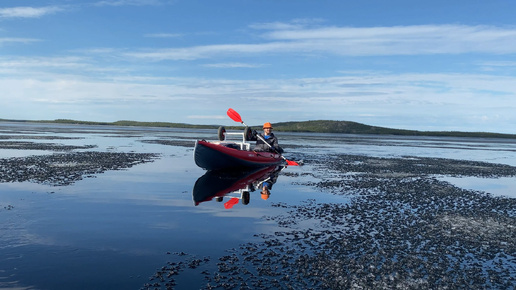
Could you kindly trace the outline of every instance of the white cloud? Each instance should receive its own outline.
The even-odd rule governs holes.
[[[221,68],[257,68],[265,66],[260,64],[239,63],[214,63],[212,64],[208,64],[202,65],[206,67]]]
[[[252,43],[229,43],[201,45],[161,49],[105,48],[101,45],[97,48],[69,50],[62,56],[46,57],[0,57],[0,87],[5,96],[0,99],[0,114],[15,119],[11,114],[28,114],[22,118],[31,119],[31,111],[25,108],[34,107],[32,113],[53,114],[50,118],[82,118],[66,115],[60,117],[59,112],[104,112],[112,120],[128,118],[135,115],[153,122],[158,118],[197,119],[220,119],[218,112],[225,112],[224,107],[238,102],[240,107],[256,114],[272,112],[285,120],[322,118],[352,120],[381,125],[381,118],[401,119],[410,116],[420,124],[437,124],[437,119],[447,124],[467,124],[467,119],[497,126],[496,122],[511,123],[515,108],[516,76],[506,73],[497,75],[469,73],[399,73],[377,70],[375,65],[354,67],[352,61],[334,66],[316,66],[291,72],[283,71],[253,79],[253,74],[227,79],[223,68],[256,68],[265,66],[259,62],[271,63],[272,69],[295,62],[296,58],[267,58],[271,55],[291,56],[312,54],[325,59],[325,63],[350,59],[338,56],[457,54],[483,53],[488,54],[516,53],[516,29],[508,27],[441,25],[382,27],[314,27],[312,23],[299,21],[294,23],[275,23],[256,25],[262,38]],[[507,72],[516,67],[511,55],[489,57],[475,56],[474,60],[465,57],[458,60]],[[30,43],[40,40],[28,38],[0,38],[0,45],[11,43]],[[158,64],[147,61],[208,59],[204,64],[184,62]],[[112,5],[151,4],[155,1],[108,1]],[[201,71],[198,78],[181,78],[169,76],[193,74],[198,66],[211,67]],[[298,76],[329,75],[340,68],[350,68],[336,76],[304,78]],[[180,34],[154,33],[145,37],[178,38]],[[370,59],[353,57],[353,61],[369,64]],[[246,119],[246,123],[258,123],[263,119],[259,117]],[[220,73],[212,80],[205,75],[215,72]],[[123,110],[130,107],[136,112],[132,115]],[[396,65],[400,63],[396,58],[381,58],[391,60]],[[430,71],[424,67],[412,71]],[[201,108],[192,111],[192,103]],[[404,123],[415,126],[410,120]]]
[[[477,130],[498,132],[514,130],[508,124],[514,121],[516,78],[511,76],[502,77],[478,74],[384,74],[375,73],[326,78],[305,78],[246,80],[156,77],[120,77],[103,80],[65,74],[59,75],[27,77],[22,75],[0,78],[0,86],[5,94],[0,101],[0,113],[6,118],[35,119],[71,118],[93,120],[98,118],[79,115],[63,115],[63,112],[90,112],[96,116],[104,114],[102,120],[130,119],[137,115],[140,120],[155,121],[180,121],[187,119],[204,123],[209,119],[223,120],[218,113],[226,110],[229,105],[246,112],[246,123],[257,124],[270,115],[275,122],[305,119],[321,119],[348,120],[378,125],[420,129],[430,124],[442,130],[460,125],[462,131],[474,122],[487,126]],[[46,117],[35,117],[33,112],[46,112]],[[485,91],[493,92],[486,97]],[[32,66],[26,70],[39,69]],[[385,123],[388,117],[391,123]],[[190,109],[195,104],[195,111]]]
[[[154,38],[175,38],[183,36],[181,35],[183,34],[175,33],[151,33],[153,34],[148,34],[144,35],[145,37]]]
[[[31,38],[0,38],[0,46],[5,44],[16,43],[21,43],[26,44],[40,41],[42,40]]]
[[[155,5],[159,5],[163,4],[163,1],[157,0],[107,0],[103,1],[99,1],[94,4],[96,6],[140,6]]]
[[[301,29],[308,26],[313,25],[319,24],[325,22],[323,19],[317,18],[301,18],[299,19],[295,19],[287,23],[283,22],[276,21],[278,22],[256,23],[248,26],[253,29],[274,30]]]
[[[211,58],[217,56],[226,56],[238,54],[241,55],[254,55],[259,53],[282,52],[295,50],[294,46],[289,49],[287,48],[295,45],[287,43],[265,43],[263,44],[230,44],[214,45],[198,46],[182,48],[159,49],[155,50],[149,49],[145,51],[125,53],[125,55],[129,57],[144,59],[149,59],[157,61],[164,60],[192,60],[206,58]]]
[[[53,14],[64,10],[63,8],[55,6],[48,6],[46,7],[20,7],[4,8],[0,8],[0,18],[38,18],[49,14]]]
[[[79,57],[23,57],[19,58],[0,58],[0,68],[9,68],[18,69],[35,68],[60,67],[84,67],[83,59]],[[24,70],[23,73],[27,73]]]
[[[225,119],[228,117],[225,115],[191,115],[186,117],[189,119]]]
[[[516,67],[516,61],[486,61],[484,62],[477,63],[477,65],[484,71],[513,71]]]
[[[269,22],[271,23],[260,23],[249,25],[250,28],[254,29],[275,30],[283,30],[296,29],[300,29],[304,27],[304,25],[303,24],[295,23],[273,22]]]
[[[73,100],[83,102],[90,100],[136,100],[157,102],[171,100],[184,100],[190,98],[205,98],[222,97],[230,99],[236,97],[248,99],[254,104],[264,101],[271,102],[293,102],[298,106],[313,104],[333,105],[340,104],[350,105],[367,103],[374,107],[379,103],[395,105],[411,104],[416,105],[428,104],[433,105],[453,104],[483,107],[508,106],[507,101],[513,97],[516,90],[516,78],[484,75],[434,74],[394,74],[362,75],[326,78],[314,78],[245,80],[181,78],[145,77],[115,78],[111,77],[105,81],[70,75],[54,75],[48,81],[35,75],[29,78],[20,74],[16,77],[6,77],[0,80],[1,87],[12,92],[12,96],[23,98],[34,98],[39,95],[38,101],[51,100],[58,101]],[[490,100],[485,98],[485,91],[492,92]],[[38,65],[44,66],[44,62]],[[29,70],[36,68],[31,66]]]
[[[516,44],[516,29],[487,26],[441,25],[421,25],[419,26],[367,27],[328,27],[312,29],[294,30],[275,30],[264,35],[269,39],[283,41],[287,40],[296,41],[304,45],[309,41],[314,49],[321,49],[320,45],[330,45],[331,51],[341,54],[360,55],[390,55],[413,54],[458,53],[480,52],[487,53],[516,53],[516,47],[505,47]]]
[[[127,53],[127,56],[155,60],[191,60],[230,55],[245,55],[288,53],[328,53],[336,55],[354,56],[399,55],[461,54],[470,53],[507,54],[516,53],[516,29],[507,27],[449,25],[431,25],[409,26],[377,27],[325,27],[310,29],[300,28],[287,24],[283,26],[278,23],[274,23],[267,26],[263,24],[260,28],[269,27],[273,30],[262,35],[270,41],[256,44],[230,44],[210,45],[163,49],[149,49],[145,51]]]

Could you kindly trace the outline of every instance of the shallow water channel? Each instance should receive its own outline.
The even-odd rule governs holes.
[[[330,184],[347,180],[360,181],[355,175],[361,175],[358,165],[382,166],[390,160],[430,159],[435,158],[466,161],[463,167],[471,167],[476,162],[516,167],[516,140],[341,135],[337,134],[300,134],[277,132],[287,158],[302,162],[304,166],[281,168],[268,198],[263,198],[258,190],[251,191],[244,202],[241,192],[234,192],[220,199],[209,195],[211,183],[219,192],[224,190],[224,185],[218,184],[194,164],[192,155],[195,139],[214,140],[217,130],[198,130],[11,123],[0,123],[0,157],[2,172],[0,187],[0,288],[37,289],[70,289],[211,288],[265,288],[284,287],[289,284],[289,270],[278,271],[282,276],[269,284],[259,278],[274,276],[263,269],[277,262],[271,254],[272,263],[258,266],[254,272],[249,264],[242,264],[251,248],[271,248],[278,237],[293,235],[292,230],[315,232],[326,228],[320,217],[295,220],[293,212],[331,205],[351,207],[364,193],[345,183]],[[465,175],[436,170],[423,174],[427,178],[496,199],[513,203],[516,198],[516,182],[513,173],[489,175],[473,174]],[[504,278],[513,275],[516,266],[514,244],[502,246],[505,259],[497,256],[510,272],[499,274],[501,282],[480,282],[468,286],[514,285],[514,279]],[[311,274],[296,270],[299,276],[292,284],[304,287],[331,288],[352,284],[337,284],[336,279],[346,279],[341,272],[332,282],[311,280],[301,276]],[[303,257],[295,257],[295,264],[320,254],[331,255],[331,248],[308,247]],[[419,175],[407,176],[407,172],[393,172],[392,168],[385,168],[373,178],[400,177],[417,179]],[[283,245],[273,253],[295,249],[296,239],[282,239]],[[514,211],[506,211],[504,223],[514,227]],[[342,172],[329,164],[349,164],[350,171]],[[389,280],[373,271],[381,285],[388,286]],[[395,285],[426,285],[420,281],[399,282]],[[365,280],[356,275],[355,286],[366,285]],[[321,246],[336,234],[325,232],[327,240],[317,241]],[[445,285],[465,283],[459,278],[451,282],[441,281]],[[236,280],[233,276],[249,276],[249,280]],[[342,154],[353,158],[337,162]],[[448,221],[449,215],[439,215],[442,222]],[[227,180],[240,180],[242,176],[232,176]],[[385,187],[368,188],[374,193]],[[254,259],[268,259],[267,253]],[[205,196],[195,197],[196,191],[200,191]],[[434,166],[425,160],[421,166]],[[353,220],[351,210],[345,215]],[[371,241],[383,241],[372,236]],[[247,272],[239,272],[245,266]],[[349,244],[354,240],[346,237]],[[439,276],[431,273],[426,277]]]

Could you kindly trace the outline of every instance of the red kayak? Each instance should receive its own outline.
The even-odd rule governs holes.
[[[236,142],[220,141],[209,142],[204,140],[198,140],[195,145],[194,154],[195,163],[200,167],[209,170],[215,170],[241,167],[250,168],[263,167],[275,165],[283,163],[284,161],[281,155],[273,152],[258,152],[247,150],[239,143]]]

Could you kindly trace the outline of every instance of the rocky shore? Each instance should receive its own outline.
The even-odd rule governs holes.
[[[69,185],[86,177],[93,177],[108,170],[119,170],[128,168],[141,163],[149,162],[158,157],[159,154],[141,153],[108,152],[86,151],[72,151],[79,149],[85,150],[95,148],[95,145],[75,146],[50,143],[10,141],[0,141],[0,148],[5,149],[30,150],[64,151],[67,153],[57,153],[45,155],[35,155],[26,157],[0,158],[0,182],[22,182],[26,181],[57,186]]]
[[[462,189],[442,180],[440,176],[492,178],[516,176],[516,167],[499,164],[450,159],[413,157],[385,158],[345,154],[320,156],[298,154],[290,159],[303,161],[312,169],[303,173],[288,173],[293,176],[307,174],[311,181],[302,181],[303,185],[317,188],[321,193],[346,196],[351,202],[341,203],[322,203],[313,198],[298,205],[276,203],[271,206],[285,208],[285,213],[278,216],[264,216],[264,220],[275,222],[281,230],[271,234],[256,233],[261,242],[241,244],[238,248],[227,249],[227,255],[216,257],[198,257],[191,253],[168,253],[169,262],[157,270],[142,289],[174,289],[185,276],[201,276],[203,289],[430,289],[514,289],[516,284],[516,199],[492,196],[486,192]],[[37,139],[32,136],[11,138],[4,136],[0,142],[0,148],[7,149],[55,151],[46,155],[0,158],[0,182],[34,182],[56,186],[69,185],[81,179],[92,177],[108,170],[120,170],[159,158],[159,154],[90,151],[95,145],[71,146],[54,143],[18,141],[22,139]],[[187,140],[165,141],[144,141],[148,143],[192,147],[192,142]],[[12,210],[12,205],[1,204],[3,210]]]
[[[319,188],[321,192],[351,197],[349,203],[320,203],[309,199],[301,205],[273,204],[288,209],[285,215],[262,217],[278,224],[283,230],[270,235],[258,234],[263,242],[243,244],[238,249],[228,249],[228,255],[220,257],[196,257],[187,253],[175,253],[169,263],[156,272],[144,289],[173,289],[177,278],[192,271],[197,271],[204,275],[206,289],[461,289],[514,289],[516,282],[516,199],[492,196],[488,193],[461,189],[438,179],[435,175],[488,177],[492,178],[516,176],[516,168],[506,165],[448,159],[409,157],[388,159],[345,154],[328,157],[323,160],[314,156],[298,156],[317,169],[311,173],[318,181],[305,184]]]

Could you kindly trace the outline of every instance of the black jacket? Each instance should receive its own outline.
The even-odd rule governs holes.
[[[262,137],[262,138],[257,137],[259,136],[254,136],[250,139],[253,141],[256,141],[256,144],[254,148],[254,151],[265,151],[276,152],[281,154],[284,150],[279,146],[278,141],[278,140],[273,133],[270,134],[268,139],[265,139],[265,136],[261,133],[256,134]],[[264,140],[270,145],[275,149],[272,149],[262,141]]]

